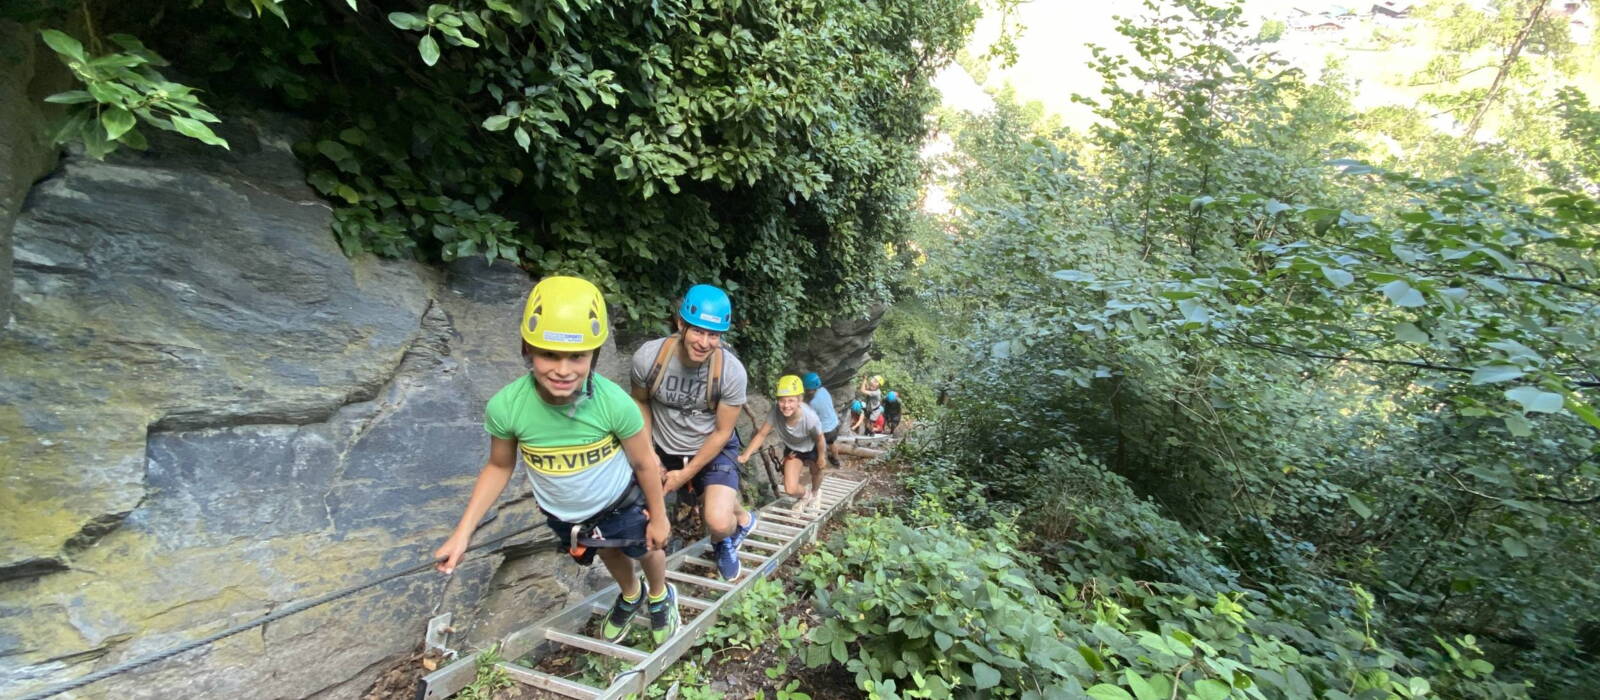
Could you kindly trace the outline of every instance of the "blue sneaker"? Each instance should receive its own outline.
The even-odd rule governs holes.
[[[712,545],[716,555],[715,559],[719,574],[724,581],[735,581],[742,571],[741,563],[737,555],[737,548],[731,544],[734,538],[730,537]]]
[[[754,511],[747,511],[750,517],[750,522],[746,525],[736,527],[736,531],[729,539],[730,545],[736,552],[741,546],[750,533],[756,527],[758,520],[758,514]]]

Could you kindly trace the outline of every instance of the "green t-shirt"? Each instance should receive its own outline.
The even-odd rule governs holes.
[[[633,471],[620,442],[643,429],[643,417],[637,405],[621,387],[597,373],[593,375],[589,387],[592,393],[581,393],[572,405],[548,405],[538,394],[532,376],[524,375],[497,392],[486,405],[485,430],[496,438],[515,440],[539,506],[565,522],[582,522],[619,498],[633,479]]]

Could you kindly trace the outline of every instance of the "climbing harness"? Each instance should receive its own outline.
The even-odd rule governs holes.
[[[644,545],[647,540],[640,538],[607,538],[598,526],[599,523],[626,509],[643,506],[645,502],[643,491],[634,480],[618,499],[594,515],[580,523],[571,524],[565,550],[579,565],[587,566],[593,562],[597,548],[617,548]],[[647,523],[650,515],[646,509],[644,513]],[[541,512],[548,517],[553,517],[541,508]],[[562,550],[562,543],[557,542],[557,549]]]

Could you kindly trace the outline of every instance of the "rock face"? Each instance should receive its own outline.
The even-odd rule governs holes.
[[[11,317],[12,299],[12,229],[24,197],[34,180],[45,175],[54,167],[56,160],[55,150],[49,147],[45,135],[46,113],[40,101],[43,97],[66,88],[71,77],[36,37],[36,29],[0,18],[0,124],[6,125],[0,132],[0,329],[4,328]]]
[[[816,371],[834,399],[837,408],[845,407],[854,396],[858,381],[856,374],[870,358],[873,335],[887,307],[878,304],[862,316],[839,318],[827,327],[811,332],[796,352],[786,371],[796,373]]]
[[[284,606],[424,562],[453,527],[487,451],[481,410],[488,397],[522,372],[515,332],[529,279],[518,269],[464,261],[442,272],[403,262],[345,258],[329,234],[330,209],[306,188],[281,126],[230,119],[231,154],[157,141],[158,156],[121,155],[103,163],[74,157],[32,190],[15,226],[15,320],[0,340],[0,687],[21,691],[39,688],[207,634]],[[388,661],[413,649],[444,586],[432,572],[409,576],[84,690],[89,697],[355,697]],[[500,548],[472,554],[450,585],[444,606],[478,638],[493,638],[586,591],[604,572],[582,570],[556,554],[541,526]],[[518,479],[480,541],[542,522]]]

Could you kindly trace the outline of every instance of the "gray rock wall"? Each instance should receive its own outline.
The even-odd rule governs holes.
[[[12,21],[0,19],[0,125],[5,125],[0,130],[0,333],[12,316],[12,229],[24,198],[32,183],[49,172],[56,163],[55,149],[49,147],[46,136],[47,112],[41,98],[67,88],[68,78],[66,72],[36,37],[35,30]]]
[[[104,163],[74,157],[32,191],[15,227],[16,319],[0,347],[0,688],[32,690],[180,643],[305,599],[424,562],[454,525],[488,449],[480,423],[486,399],[522,371],[515,333],[529,278],[516,268],[464,261],[443,272],[403,262],[345,258],[331,239],[329,207],[306,188],[281,127],[231,118],[231,154],[158,141],[157,156],[125,154]],[[355,697],[388,662],[415,647],[444,586],[432,572],[411,576],[87,689],[86,697]],[[584,571],[557,555],[541,527],[504,549],[475,555],[459,570],[445,605],[475,639],[492,639],[586,591],[604,572]],[[533,524],[538,518],[519,479],[480,541]]]
[[[878,304],[861,316],[840,318],[825,328],[817,329],[808,334],[788,366],[787,371],[801,373],[813,371],[818,372],[838,409],[847,406],[859,384],[858,371],[870,358],[873,335],[887,307]]]

